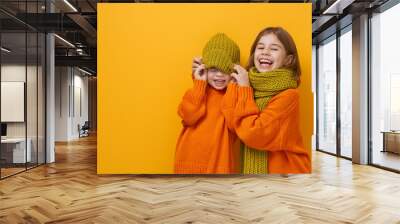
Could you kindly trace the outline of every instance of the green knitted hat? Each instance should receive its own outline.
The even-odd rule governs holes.
[[[231,74],[234,70],[233,69],[233,64],[239,64],[240,58],[240,50],[237,44],[226,35],[222,33],[218,33],[212,37],[207,43],[203,50],[202,55],[202,60],[206,67],[207,68],[215,67],[216,68],[227,74]]]

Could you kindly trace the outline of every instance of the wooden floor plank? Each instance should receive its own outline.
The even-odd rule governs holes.
[[[81,140],[56,145],[56,163],[42,166],[0,181],[0,223],[181,223],[392,223],[400,223],[400,175],[369,166],[354,165],[349,161],[318,152],[313,152],[313,173],[309,175],[292,175],[285,177],[278,175],[186,175],[182,176],[172,175],[96,175],[96,135]]]

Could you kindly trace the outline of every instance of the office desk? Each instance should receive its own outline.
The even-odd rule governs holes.
[[[8,138],[4,139],[1,139],[1,155],[2,159],[5,159],[6,163],[20,163],[31,162],[31,146],[32,142],[30,138],[27,138],[27,146],[26,155],[25,152],[25,138]],[[26,159],[27,157],[27,161],[25,161]]]
[[[380,132],[383,133],[383,151],[381,152],[390,152],[400,154],[400,132],[396,131],[389,131],[385,132]]]

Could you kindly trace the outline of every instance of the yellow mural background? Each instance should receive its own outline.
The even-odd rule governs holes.
[[[186,89],[192,87],[191,70],[192,57],[200,55],[202,49],[209,38],[217,32],[223,32],[237,42],[241,50],[241,64],[246,65],[251,45],[259,31],[268,26],[282,26],[294,37],[299,53],[302,71],[300,91],[301,96],[301,126],[305,147],[311,150],[311,138],[313,130],[313,98],[311,90],[311,3],[289,4],[241,3],[229,4],[225,3],[221,4],[212,3],[202,4],[165,4],[149,3],[121,4],[98,3],[98,136],[97,173],[102,174],[166,174],[173,173],[173,165],[176,141],[182,127],[177,112],[178,105]]]

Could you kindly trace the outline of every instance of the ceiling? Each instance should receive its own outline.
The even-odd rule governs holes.
[[[95,0],[34,0],[0,0],[0,17],[2,36],[2,45],[8,49],[12,49],[12,51],[6,54],[2,51],[2,60],[16,62],[26,59],[33,59],[44,46],[40,41],[43,40],[43,36],[36,36],[41,33],[46,32],[53,32],[58,35],[55,39],[55,44],[56,66],[78,66],[91,72],[96,74],[97,62],[96,64],[97,52],[97,1]],[[62,40],[67,40],[70,44]],[[26,30],[28,35],[24,34]]]
[[[246,2],[293,3],[312,2],[312,7],[313,39],[314,43],[330,35],[336,31],[338,25],[345,26],[351,23],[352,17],[362,12],[376,8],[388,0],[271,0],[195,0],[191,1],[175,0],[102,0],[98,1],[94,0],[46,0],[38,0],[33,1],[17,0],[0,0],[0,18],[2,34],[2,46],[6,46],[13,49],[15,54],[24,54],[34,52],[37,45],[36,41],[32,41],[33,35],[28,36],[28,40],[24,37],[25,29],[29,32],[55,32],[60,38],[55,38],[56,50],[56,65],[81,66],[95,72],[97,67],[97,2],[108,3],[122,2],[125,3],[140,3],[154,2],[158,3],[185,2],[197,3],[204,2],[234,2],[239,3]],[[27,49],[24,47],[26,40],[28,45]],[[67,40],[69,44],[61,39]]]

